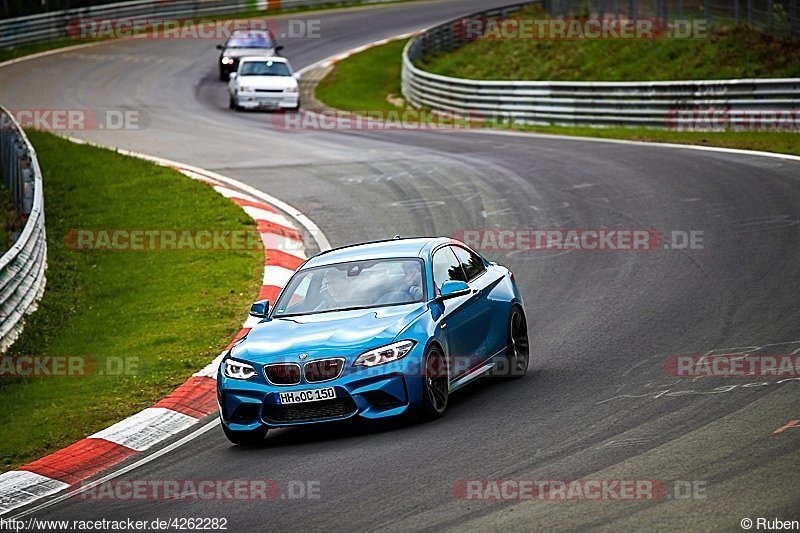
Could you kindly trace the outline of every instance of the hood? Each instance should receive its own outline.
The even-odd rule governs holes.
[[[231,354],[234,358],[260,363],[275,361],[297,361],[299,353],[307,353],[311,359],[336,355],[345,356],[350,361],[363,352],[392,342],[403,329],[427,310],[427,302],[382,308],[352,311],[343,311],[283,318],[275,318],[258,324],[251,330],[246,339],[233,348]]]
[[[253,87],[259,89],[278,89],[283,90],[297,85],[297,80],[291,76],[246,76],[238,78],[240,86]]]
[[[226,57],[239,58],[247,56],[270,56],[275,55],[274,48],[229,48],[224,50],[223,51],[222,56]]]

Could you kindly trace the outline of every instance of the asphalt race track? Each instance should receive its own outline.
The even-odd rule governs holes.
[[[269,501],[62,501],[34,514],[42,518],[149,520],[174,517],[226,517],[231,531],[486,530],[581,530],[586,529],[739,530],[741,518],[800,519],[800,428],[773,431],[800,416],[800,380],[673,378],[663,368],[669,355],[744,352],[788,355],[800,349],[800,163],[776,158],[655,146],[463,131],[282,131],[273,127],[271,113],[238,113],[228,110],[226,88],[217,78],[215,42],[204,40],[136,40],[110,43],[24,62],[1,69],[0,100],[7,108],[124,109],[139,111],[146,120],[141,131],[77,131],[78,137],[203,167],[248,183],[299,208],[320,226],[333,245],[400,235],[448,235],[471,228],[624,228],[703,232],[703,248],[641,252],[484,252],[514,270],[526,300],[533,364],[526,378],[510,382],[483,381],[454,396],[446,418],[433,423],[367,427],[351,425],[272,431],[261,448],[233,447],[217,427],[171,452],[123,475],[123,479],[274,479],[286,488],[291,481],[318,482],[319,498]],[[505,0],[430,1],[293,17],[321,20],[321,38],[286,39],[284,52],[296,69],[363,44],[417,29]],[[660,480],[668,492],[655,502],[601,502],[464,501],[453,490],[459,480],[512,478],[567,480],[580,478]],[[688,498],[674,492],[675,483],[704,488]]]

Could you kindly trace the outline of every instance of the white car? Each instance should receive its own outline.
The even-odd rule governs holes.
[[[245,109],[282,109],[295,110],[299,109],[300,103],[299,84],[289,63],[284,57],[251,56],[241,58],[236,72],[230,74],[230,79],[228,85],[230,108],[238,110]]]

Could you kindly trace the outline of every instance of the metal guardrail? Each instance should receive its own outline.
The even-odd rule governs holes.
[[[283,0],[279,2],[263,0],[138,0],[134,1],[121,2],[0,20],[0,47],[8,47],[59,38],[69,37],[69,28],[76,20],[84,19],[185,19],[242,13],[278,5],[282,8],[311,7],[334,4],[346,5],[356,2],[345,0]],[[384,3],[392,0],[366,0],[366,3]]]
[[[476,13],[435,26],[410,41],[402,53],[402,89],[405,99],[415,107],[496,122],[514,122],[538,125],[639,126],[650,127],[680,127],[687,115],[722,112],[741,117],[768,111],[783,112],[800,110],[800,78],[627,82],[492,81],[472,80],[448,77],[426,72],[414,64],[431,53],[452,50],[476,38],[463,31],[464,19],[487,19],[507,17],[534,1]],[[686,118],[693,125],[694,118]]]
[[[47,252],[43,203],[42,177],[35,151],[14,117],[4,108],[0,107],[0,171],[6,185],[11,191],[14,207],[27,219],[23,231],[12,246],[0,259],[0,353],[4,352],[21,332],[25,315],[33,312],[44,291]]]

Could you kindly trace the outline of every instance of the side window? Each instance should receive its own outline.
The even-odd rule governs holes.
[[[433,256],[432,265],[434,283],[436,287],[437,293],[441,290],[442,284],[446,281],[467,281],[461,266],[449,245],[436,251]]]
[[[466,274],[467,281],[471,281],[484,272],[486,269],[484,262],[479,256],[463,248],[454,245],[453,249],[457,258]]]

